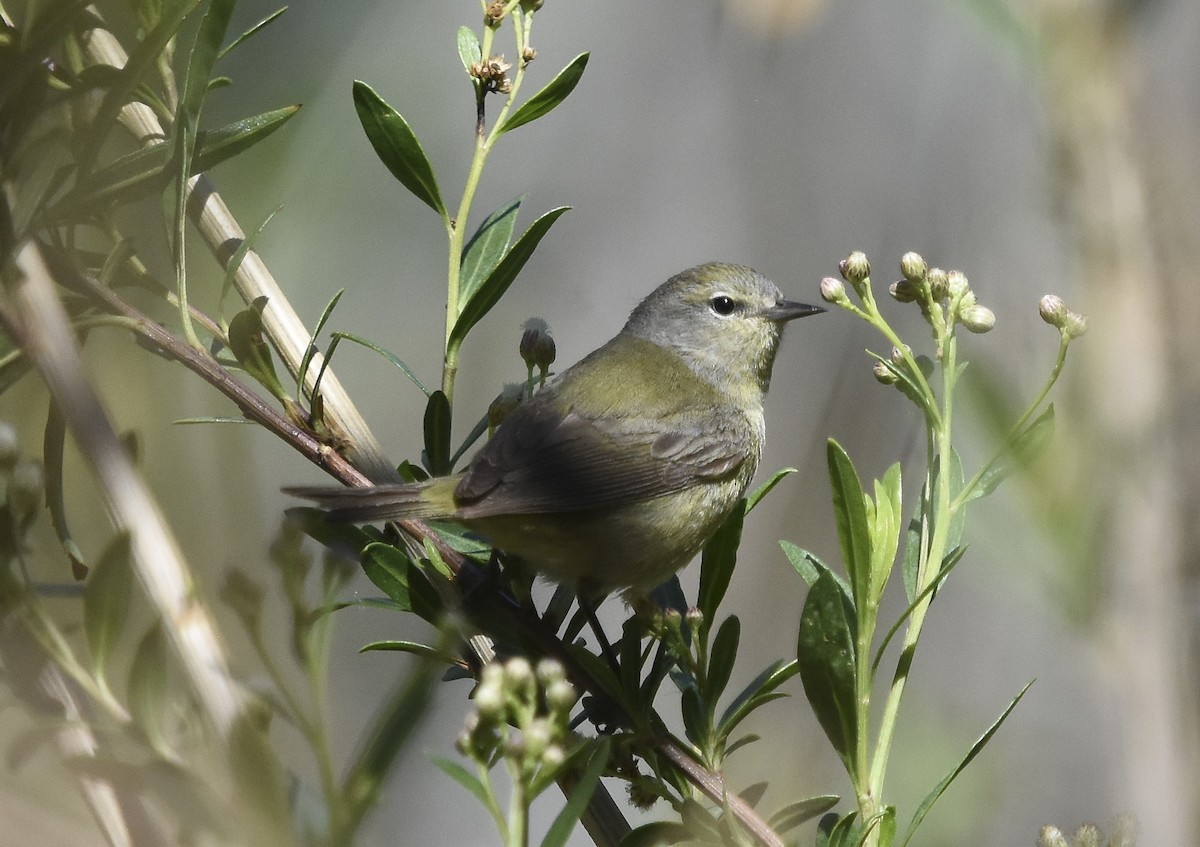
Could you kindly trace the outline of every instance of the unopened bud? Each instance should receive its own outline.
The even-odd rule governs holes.
[[[492,28],[498,27],[505,13],[506,4],[501,0],[497,0],[488,5],[485,11],[485,24]]]
[[[968,291],[969,287],[967,276],[960,271],[952,270],[947,273],[947,291],[950,298],[961,298]]]
[[[537,57],[537,53],[536,49],[526,46],[528,47],[523,48],[521,55],[522,62],[527,65]]]
[[[1053,294],[1046,294],[1039,302],[1039,314],[1045,322],[1057,328],[1064,328],[1068,313],[1068,308],[1062,298]]]
[[[502,683],[493,677],[481,682],[477,688],[474,697],[476,709],[482,720],[489,722],[498,722],[502,719],[505,707],[505,695]]]
[[[896,383],[898,379],[897,375],[883,361],[876,361],[873,367],[872,372],[876,380],[882,384],[889,385]]]
[[[487,411],[489,434],[493,432],[522,401],[525,386],[521,384],[506,384],[499,395],[490,404]]]
[[[895,364],[898,364],[904,360],[906,353],[911,356],[912,350],[910,346],[906,344],[903,350],[893,346],[890,357],[890,361]]]
[[[566,753],[563,747],[559,744],[551,744],[542,755],[542,762],[544,766],[553,770],[561,766],[566,761]]]
[[[985,306],[975,305],[961,311],[959,315],[959,321],[965,328],[974,333],[986,333],[994,327],[996,319],[994,313]]]
[[[918,283],[924,278],[927,271],[927,266],[925,261],[917,252],[906,252],[901,259],[901,271],[905,279],[913,283]]]
[[[971,308],[976,305],[976,295],[972,290],[967,289],[958,300],[958,309],[960,314],[965,310]]]
[[[855,285],[859,284],[870,275],[870,265],[866,255],[861,251],[855,251],[839,263],[839,269],[844,279]]]
[[[1076,831],[1074,835],[1075,847],[1101,847],[1102,835],[1099,829],[1093,824],[1082,824]]]
[[[545,321],[540,318],[530,318],[523,324],[523,332],[519,345],[519,352],[522,359],[530,370],[536,367],[542,375],[543,379],[550,366],[556,358],[556,345]]]
[[[525,728],[522,734],[524,741],[526,755],[533,759],[539,758],[554,740],[553,730],[549,722],[544,718],[535,718]]]
[[[521,0],[520,6],[524,12],[531,13],[541,9],[544,4],[544,0]]]
[[[696,607],[688,608],[685,618],[687,625],[694,630],[703,624],[704,620],[704,615],[703,611]]]
[[[903,303],[913,302],[917,297],[917,288],[913,281],[906,278],[892,283],[889,287],[889,292],[896,301]]]
[[[547,686],[545,690],[545,696],[548,707],[552,710],[567,713],[576,702],[578,696],[573,686],[565,679],[560,678]]]
[[[843,282],[833,277],[827,277],[821,280],[820,287],[820,296],[827,302],[833,304],[841,304],[847,302],[848,298],[846,292]]]
[[[1066,319],[1062,329],[1067,336],[1072,339],[1076,338],[1084,334],[1088,328],[1088,318],[1084,315],[1069,310]]]
[[[1050,825],[1041,827],[1038,837],[1038,847],[1070,847],[1065,837],[1057,827]]]
[[[536,670],[536,674],[539,681],[543,686],[549,686],[553,683],[565,679],[565,672],[561,663],[555,659],[549,658],[543,658],[537,663]]]
[[[935,301],[944,300],[948,293],[949,288],[948,283],[948,274],[943,270],[939,268],[934,268],[928,271],[927,278],[930,289],[931,298]]]

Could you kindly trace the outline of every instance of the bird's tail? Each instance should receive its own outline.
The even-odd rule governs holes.
[[[291,487],[283,489],[286,494],[314,501],[319,507],[328,511],[330,518],[336,521],[355,523],[400,519],[435,519],[452,517],[455,510],[453,491],[457,482],[456,478],[440,478],[418,483],[382,485],[358,488],[316,487]]]

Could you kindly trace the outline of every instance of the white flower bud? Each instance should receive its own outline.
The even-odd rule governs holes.
[[[827,277],[821,280],[820,287],[820,296],[827,302],[833,304],[839,304],[847,302],[848,298],[846,293],[844,284],[839,280],[831,277]]]
[[[976,305],[960,312],[959,321],[965,328],[974,333],[986,333],[994,327],[996,319],[994,313],[985,306]]]
[[[924,278],[927,271],[927,266],[925,261],[917,252],[906,252],[901,259],[901,271],[905,279],[913,283],[918,283]]]

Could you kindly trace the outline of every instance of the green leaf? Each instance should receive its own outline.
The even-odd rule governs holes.
[[[839,802],[840,798],[836,795],[820,795],[788,804],[772,814],[768,820],[769,827],[780,835],[799,826],[831,809]]]
[[[412,609],[408,575],[411,561],[405,553],[393,545],[383,542],[369,543],[363,550],[361,559],[363,570],[367,577],[391,599],[408,610]]]
[[[834,509],[842,556],[846,566],[856,608],[868,602],[871,561],[870,530],[865,498],[858,476],[849,457],[836,441],[830,439],[827,448],[827,456]]]
[[[269,346],[264,337],[261,309],[265,304],[265,298],[260,298],[250,307],[240,312],[231,320],[228,332],[230,350],[241,367],[253,378],[265,387],[271,395],[280,400],[288,398],[275,370]]]
[[[352,333],[339,331],[332,334],[333,339],[344,339],[365,347],[377,353],[402,371],[402,373],[428,397],[431,393],[417,376],[411,368],[396,355],[366,339]]]
[[[731,615],[722,622],[713,640],[705,682],[704,697],[708,705],[710,717],[715,713],[716,704],[728,683],[736,660],[740,636],[740,621],[736,615]]]
[[[457,47],[459,56],[465,70],[469,72],[472,65],[482,61],[481,46],[477,34],[467,26],[460,26],[457,35]],[[475,82],[473,76],[471,81]]]
[[[810,588],[822,574],[828,573],[837,581],[848,598],[852,597],[852,593],[849,583],[838,573],[832,569],[813,553],[785,540],[781,540],[779,544],[792,565]]]
[[[765,482],[746,498],[745,512],[748,513],[755,508],[762,499],[775,488],[778,483],[784,478],[789,475],[798,472],[798,469],[791,467],[785,467],[777,471]]]
[[[775,692],[777,688],[800,671],[800,664],[798,660],[785,661],[780,660],[766,668],[739,693],[721,715],[718,732],[721,737],[728,737],[740,722],[758,707],[782,695]]]
[[[289,818],[288,789],[279,753],[272,745],[263,721],[253,710],[242,710],[234,721],[227,741],[228,759],[233,778],[231,792],[246,809],[253,810],[254,820],[270,832],[276,833],[280,837],[291,830]]]
[[[56,403],[51,402],[43,437],[43,458],[45,482],[46,504],[55,533],[70,563],[73,579],[83,580],[89,571],[82,553],[74,540],[67,523],[64,493],[64,477],[63,468],[66,427],[64,419]]]
[[[425,467],[433,477],[447,475],[450,470],[451,420],[451,408],[446,396],[441,390],[436,390],[429,397],[425,411],[424,422]]]
[[[701,749],[708,746],[709,724],[706,719],[708,711],[705,707],[700,694],[694,687],[687,687],[682,690],[680,703],[681,707],[681,716],[683,721],[686,738]]]
[[[396,179],[415,196],[439,214],[445,221],[449,220],[437,183],[433,168],[413,130],[401,115],[389,105],[366,83],[356,80],[353,84],[354,104],[361,124],[376,154]]]
[[[386,640],[367,643],[359,649],[360,653],[379,651],[387,651],[404,652],[445,663],[457,663],[456,657],[434,647],[416,642],[401,640]]]
[[[914,815],[903,838],[898,847],[906,847],[917,829],[934,804],[941,796],[952,782],[987,744],[1029,689],[1034,681],[1030,681],[1018,693],[1002,713],[972,746],[964,758],[938,783],[922,801]]]
[[[940,584],[944,581],[949,573],[961,560],[966,548],[959,546],[952,551],[944,558],[938,579],[930,581],[910,602],[908,606],[892,625],[880,643],[872,664],[872,675],[879,666],[887,646],[916,608],[925,597],[937,589]]]
[[[131,558],[131,544],[129,535],[123,532],[116,536],[93,567],[84,587],[83,600],[84,625],[93,671],[102,681],[106,676],[113,649],[125,627],[134,582]]]
[[[323,310],[315,326],[310,338],[297,373],[296,382],[296,396],[303,396],[305,378],[313,356],[316,352],[316,341],[346,289],[342,288],[337,290]],[[313,394],[315,397],[318,392],[314,390]]]
[[[966,502],[986,496],[991,493],[1007,478],[1015,471],[1027,465],[1048,445],[1053,434],[1055,418],[1054,405],[1050,406],[1010,443],[997,459],[980,478],[975,487],[966,498]]]
[[[259,237],[276,214],[281,210],[283,206],[276,206],[251,233],[243,238],[231,255],[226,263],[218,300],[218,313],[223,317],[225,300],[234,283],[238,271],[247,254],[252,250]]]
[[[127,683],[127,703],[134,725],[157,754],[168,761],[177,761],[178,755],[172,744],[168,726],[173,719],[168,688],[169,651],[161,625],[156,622],[142,637],[133,655]]]
[[[518,211],[526,195],[521,195],[493,212],[482,222],[463,250],[461,260],[460,283],[460,303],[466,303],[475,293],[500,262],[509,246],[515,227]]]
[[[460,764],[442,757],[435,757],[431,759],[436,766],[462,786],[487,808],[491,808],[492,802],[487,790],[479,778],[469,772]]]
[[[870,517],[871,542],[870,546],[871,554],[870,594],[872,602],[877,603],[887,584],[895,558],[899,542],[901,506],[901,467],[897,462],[889,468],[882,479],[875,482],[874,488],[875,494],[874,507]]]
[[[79,183],[51,207],[44,217],[48,222],[78,217],[114,204],[123,204],[147,195],[161,188],[168,176],[166,169],[171,161],[171,143],[161,141],[122,156]],[[206,171],[244,151],[273,133],[300,111],[300,105],[293,105],[234,122],[216,130],[198,132],[190,170],[194,173]]]
[[[295,522],[303,532],[322,545],[351,559],[359,559],[363,554],[366,547],[382,539],[382,535],[377,529],[369,527],[361,527],[346,523],[330,521],[326,513],[320,509],[312,507],[291,507],[285,513],[288,519]]]
[[[578,83],[586,67],[590,54],[586,52],[577,56],[549,83],[536,94],[510,114],[499,129],[499,133],[505,133],[539,118],[550,112],[569,96]]]
[[[711,627],[729,585],[737,559],[737,553],[741,538],[746,510],[744,499],[733,510],[706,544],[702,554],[698,606],[703,614],[706,627]]]
[[[800,675],[806,695],[824,731],[850,773],[854,775],[856,766],[854,754],[857,736],[855,685],[855,622],[853,609],[843,592],[831,575],[823,573],[809,591],[802,614],[798,633],[797,654]]]
[[[286,12],[288,7],[284,6],[271,13],[243,32],[228,45],[221,50],[218,58],[222,58],[227,55],[237,47],[272,23]]]
[[[564,807],[555,818],[541,843],[541,847],[563,847],[582,815],[596,788],[608,762],[611,739],[604,736],[591,743],[594,749],[579,782],[571,789]]]
[[[682,823],[671,821],[656,821],[635,828],[620,840],[618,847],[660,847],[678,844],[689,836],[689,830]]]
[[[540,241],[555,221],[570,208],[565,206],[553,209],[538,218],[522,235],[462,307],[447,343],[448,348],[459,347],[472,327],[489,312],[507,290],[533,253]]]

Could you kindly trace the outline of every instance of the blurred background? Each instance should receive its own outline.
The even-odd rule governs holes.
[[[877,292],[899,275],[899,256],[916,249],[933,265],[963,270],[998,320],[992,334],[962,339],[960,354],[972,362],[960,450],[969,473],[1046,379],[1058,335],[1037,318],[1037,299],[1054,292],[1091,319],[1091,332],[1074,345],[1056,395],[1060,425],[1047,457],[970,512],[967,557],[934,604],[907,697],[889,778],[902,821],[1029,679],[1038,680],[998,735],[934,809],[917,841],[930,845],[1032,845],[1041,825],[1111,824],[1123,812],[1137,817],[1142,845],[1185,847],[1198,843],[1197,675],[1197,425],[1200,228],[1200,5],[1190,0],[662,0],[656,3],[548,3],[537,16],[529,90],[535,90],[580,51],[593,54],[578,90],[552,115],[505,138],[491,159],[475,206],[481,213],[527,193],[520,230],[549,207],[570,205],[503,302],[474,332],[463,352],[458,421],[474,421],[502,385],[524,375],[516,348],[524,318],[548,320],[564,367],[611,337],[641,296],[678,270],[710,259],[752,264],[794,299],[816,301],[818,284],[852,248],[870,255]],[[247,231],[283,203],[257,246],[295,306],[311,322],[338,287],[347,290],[329,327],[364,335],[401,355],[428,383],[439,378],[446,252],[439,219],[392,180],[363,137],[349,96],[352,80],[366,80],[410,121],[437,168],[443,194],[455,206],[470,155],[474,104],[454,46],[459,25],[479,26],[476,2],[302,3],[218,68],[235,80],[205,105],[208,126],[296,101],[305,108],[286,130],[213,176]],[[875,384],[864,348],[888,352],[857,320],[836,312],[790,327],[774,371],[763,469],[799,467],[753,514],[727,609],[743,619],[743,653],[733,686],[793,651],[805,587],[776,546],[781,538],[838,559],[823,456],[827,437],[844,445],[866,478],[901,460],[913,498],[923,462],[918,413],[895,391]],[[177,418],[234,413],[219,395],[178,368],[97,333],[88,360],[118,424],[137,428],[143,467],[194,567],[214,586],[229,565],[255,571],[290,504],[279,486],[321,482],[320,474],[259,429],[170,425]],[[449,754],[468,708],[466,682],[445,684],[360,843],[493,844],[488,813],[426,760]],[[791,694],[757,715],[766,742],[746,748],[729,765],[735,786],[770,779],[767,804],[849,788],[794,679]],[[363,642],[423,634],[418,621],[355,608],[339,613],[330,715],[347,756],[372,711],[409,668],[396,654],[357,654]],[[393,459],[417,458],[424,398],[381,358],[342,347],[335,366]],[[99,844],[71,790],[45,790],[35,767],[3,777],[9,814],[46,834],[41,844]],[[69,506],[82,536],[99,547],[110,531],[78,460]],[[31,378],[0,407],[35,451],[46,403]],[[894,323],[916,348],[926,337],[915,310],[892,305]],[[273,4],[244,0],[234,31],[274,9]],[[241,674],[257,673],[235,639],[227,645]],[[216,287],[221,275],[208,258],[194,264]],[[698,567],[681,576],[694,597]],[[21,726],[0,715],[0,733]],[[355,592],[378,593],[360,577]]]

